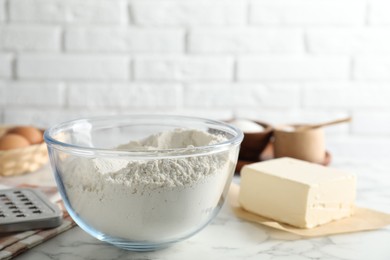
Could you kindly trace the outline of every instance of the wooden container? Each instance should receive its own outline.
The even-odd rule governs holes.
[[[48,153],[46,145],[43,141],[42,143],[28,146],[28,147],[2,151],[0,151],[0,176],[12,176],[21,175],[27,173],[32,172],[40,168],[48,162]],[[0,137],[5,134],[10,127],[0,127]]]
[[[274,129],[274,154],[275,158],[286,157],[290,157],[303,160],[310,162],[323,164],[326,156],[325,139],[323,128],[317,128],[300,131],[295,129],[300,125],[293,125],[291,126],[279,126]]]
[[[272,129],[271,125],[263,122],[256,121],[254,122],[260,125],[265,129],[263,131],[259,132],[252,133],[248,133],[244,132],[244,138],[241,147],[239,155],[239,160],[252,161],[259,161],[260,155],[263,151],[269,142],[272,135]]]

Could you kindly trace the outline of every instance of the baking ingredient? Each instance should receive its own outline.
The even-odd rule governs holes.
[[[38,144],[43,142],[43,136],[42,132],[38,129],[34,127],[30,126],[18,126],[20,127],[15,127],[9,130],[8,133],[11,133],[20,135],[27,139],[30,143],[31,144]]]
[[[227,140],[221,136],[209,134],[205,132],[197,130],[192,130],[176,129],[171,131],[162,132],[148,137],[142,140],[131,141],[127,144],[122,145],[118,146],[119,149],[124,150],[150,150],[163,149],[186,148],[190,148],[210,145]]]
[[[262,132],[264,131],[264,127],[255,122],[249,120],[243,119],[236,119],[232,121],[231,120],[230,124],[234,125],[244,132],[245,133],[255,133]]]
[[[0,138],[0,150],[9,150],[26,147],[30,145],[30,144],[28,140],[22,136],[15,134],[6,134]]]
[[[356,189],[356,179],[354,175],[319,165],[306,162],[290,158],[281,158],[264,162],[256,163],[244,166],[241,172],[241,184],[239,197],[239,201],[241,205],[245,210],[285,223],[302,228],[310,228],[352,215],[354,210],[354,204]]]
[[[196,231],[210,219],[224,199],[221,195],[228,184],[228,179],[235,168],[228,151],[198,156],[191,155],[198,146],[204,146],[225,141],[223,137],[192,129],[176,129],[150,136],[142,140],[136,140],[121,146],[117,149],[135,151],[156,150],[156,158],[162,149],[183,148],[187,156],[156,159],[157,158],[128,160],[105,158],[68,158],[60,172],[67,195],[70,203],[82,222],[107,235],[135,241],[169,241]],[[166,150],[165,155],[170,153]]]

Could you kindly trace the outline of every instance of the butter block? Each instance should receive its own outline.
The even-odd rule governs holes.
[[[354,175],[319,165],[303,161],[290,158],[281,158],[244,166],[241,172],[241,179],[239,201],[241,207],[250,212],[284,223],[301,228],[311,228],[339,219],[352,215],[354,210],[354,203],[356,195],[356,178]]]

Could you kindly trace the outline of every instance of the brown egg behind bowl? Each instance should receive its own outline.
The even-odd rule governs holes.
[[[22,136],[27,139],[30,143],[31,144],[38,144],[43,142],[43,136],[42,132],[38,129],[34,127],[30,126],[18,126],[20,127],[15,127],[9,130],[8,133],[17,134]]]
[[[20,139],[25,140],[29,145],[25,147],[21,147],[13,149],[5,150],[0,150],[0,176],[15,176],[35,171],[40,168],[48,162],[48,154],[46,144],[42,142],[37,144],[30,144],[25,138],[20,135],[9,133],[11,129],[16,127],[4,126],[0,126],[0,139],[7,135],[11,135],[16,136]],[[43,134],[43,130],[37,130],[42,134]]]
[[[30,143],[27,139],[20,135],[11,133],[8,133],[0,138],[0,150],[9,150],[27,147],[31,144]]]

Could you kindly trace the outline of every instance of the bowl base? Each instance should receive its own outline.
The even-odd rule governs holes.
[[[125,250],[139,252],[144,252],[155,251],[167,248],[174,244],[176,242],[159,243],[153,244],[149,242],[147,242],[144,244],[137,242],[132,243],[128,241],[123,241],[115,239],[115,240],[111,238],[102,238],[100,240],[108,243]]]

